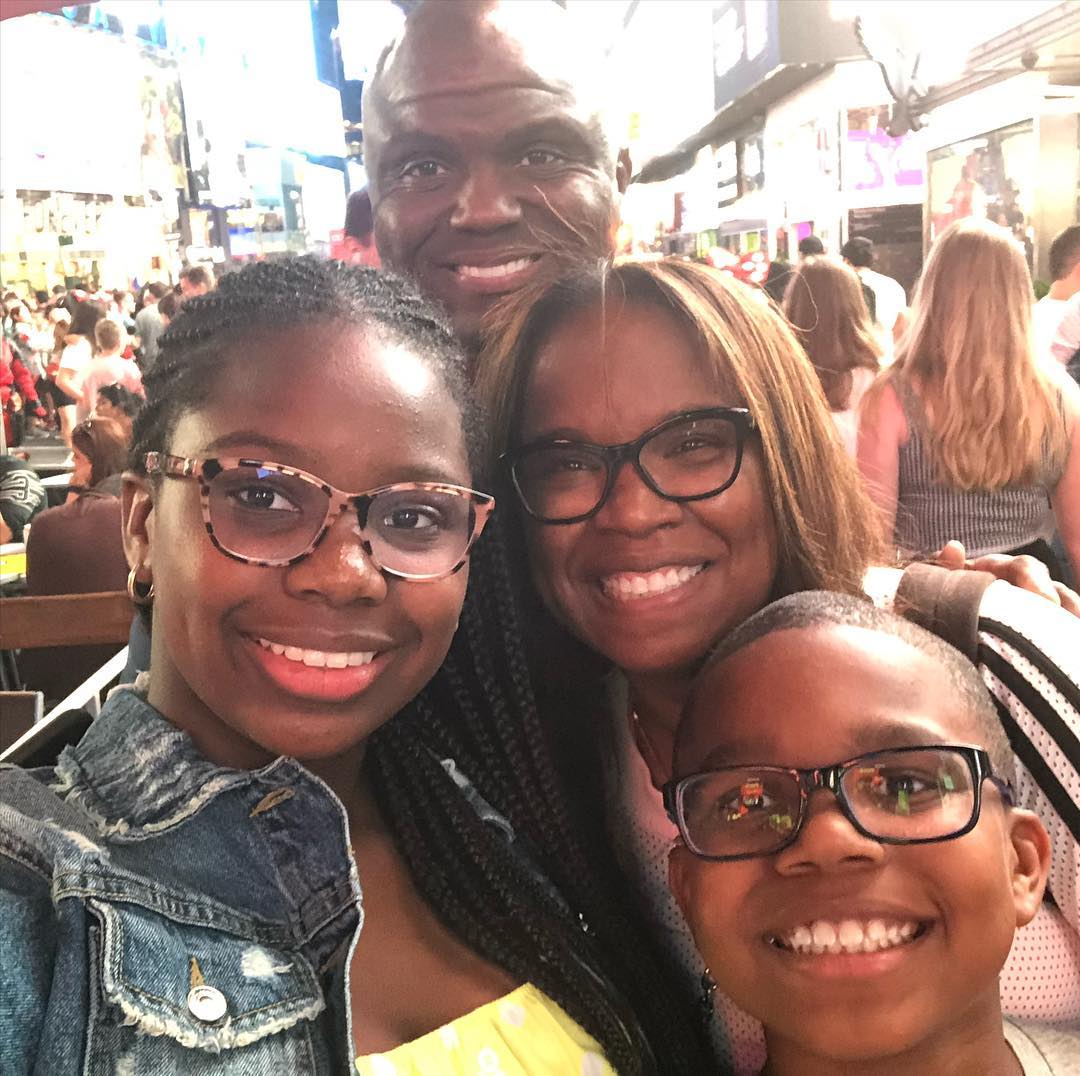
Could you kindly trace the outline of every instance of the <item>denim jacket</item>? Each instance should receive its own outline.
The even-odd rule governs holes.
[[[244,1075],[345,1073],[351,1068],[352,1040],[347,1006],[349,961],[364,915],[343,806],[326,785],[295,761],[282,758],[257,771],[230,771],[204,760],[187,735],[170,724],[140,696],[127,689],[115,693],[79,744],[64,751],[55,769],[28,771],[0,766],[0,1070],[6,1074],[143,1076],[183,1072]]]

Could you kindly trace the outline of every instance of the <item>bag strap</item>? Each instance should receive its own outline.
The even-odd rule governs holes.
[[[984,592],[995,577],[989,573],[964,569],[952,570],[925,563],[914,563],[904,571],[896,595],[894,609],[898,614],[932,632],[951,644],[973,662],[977,662],[979,609]]]

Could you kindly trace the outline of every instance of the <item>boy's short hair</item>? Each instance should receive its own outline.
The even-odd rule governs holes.
[[[105,352],[110,352],[119,348],[121,341],[121,333],[120,328],[114,321],[104,318],[97,322],[94,329],[95,341],[98,351]]]
[[[1049,248],[1049,267],[1051,280],[1055,282],[1064,278],[1070,274],[1080,261],[1080,225],[1074,224],[1066,228],[1055,237]]]
[[[808,235],[798,242],[798,248],[799,254],[803,256],[820,255],[825,254],[825,248],[821,239],[815,235]]]
[[[855,268],[871,268],[874,263],[874,243],[867,237],[857,236],[848,240],[841,248],[841,256]]]
[[[802,591],[775,601],[739,625],[718,644],[706,661],[698,678],[699,683],[705,671],[761,638],[774,632],[823,626],[849,626],[883,633],[900,639],[938,663],[947,675],[955,698],[970,714],[997,776],[1015,784],[1014,755],[992,699],[975,666],[955,648],[936,635],[901,617],[876,607],[870,600],[845,594],[822,591]],[[676,759],[690,723],[685,717],[696,709],[697,688],[686,705],[676,738]]]
[[[158,304],[159,313],[171,321],[175,317],[179,310],[181,305],[181,298],[174,292],[170,291],[159,299]]]
[[[214,283],[213,275],[203,266],[197,265],[184,267],[180,273],[180,278],[188,281],[194,286],[212,288]]]

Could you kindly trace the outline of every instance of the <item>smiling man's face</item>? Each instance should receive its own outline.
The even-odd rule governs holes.
[[[619,195],[629,176],[606,139],[594,91],[596,76],[566,39],[565,15],[557,9],[506,8],[486,3],[428,4],[410,20],[402,37],[388,54],[365,99],[365,140],[378,250],[386,266],[411,276],[428,295],[444,303],[462,340],[475,340],[484,314],[501,296],[524,285],[560,255],[576,253],[609,254],[613,248]]]

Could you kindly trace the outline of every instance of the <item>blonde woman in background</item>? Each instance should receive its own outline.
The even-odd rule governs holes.
[[[879,369],[882,349],[876,337],[858,276],[849,266],[834,258],[822,256],[807,258],[795,268],[785,291],[783,310],[809,357],[821,382],[835,423],[849,455],[855,456],[859,404]]]
[[[1080,567],[1080,454],[1073,449],[1080,420],[1080,390],[1058,367],[1035,358],[1031,320],[1032,285],[1023,250],[1007,231],[986,221],[967,219],[951,225],[934,244],[915,294],[912,326],[897,350],[897,361],[879,379],[864,400],[858,433],[858,462],[880,512],[886,539],[907,554],[928,555],[953,538],[961,541],[970,556],[1003,551],[1032,553],[1047,562],[1052,572],[1061,569],[1044,539],[1052,527],[1050,506],[1074,572]]]

